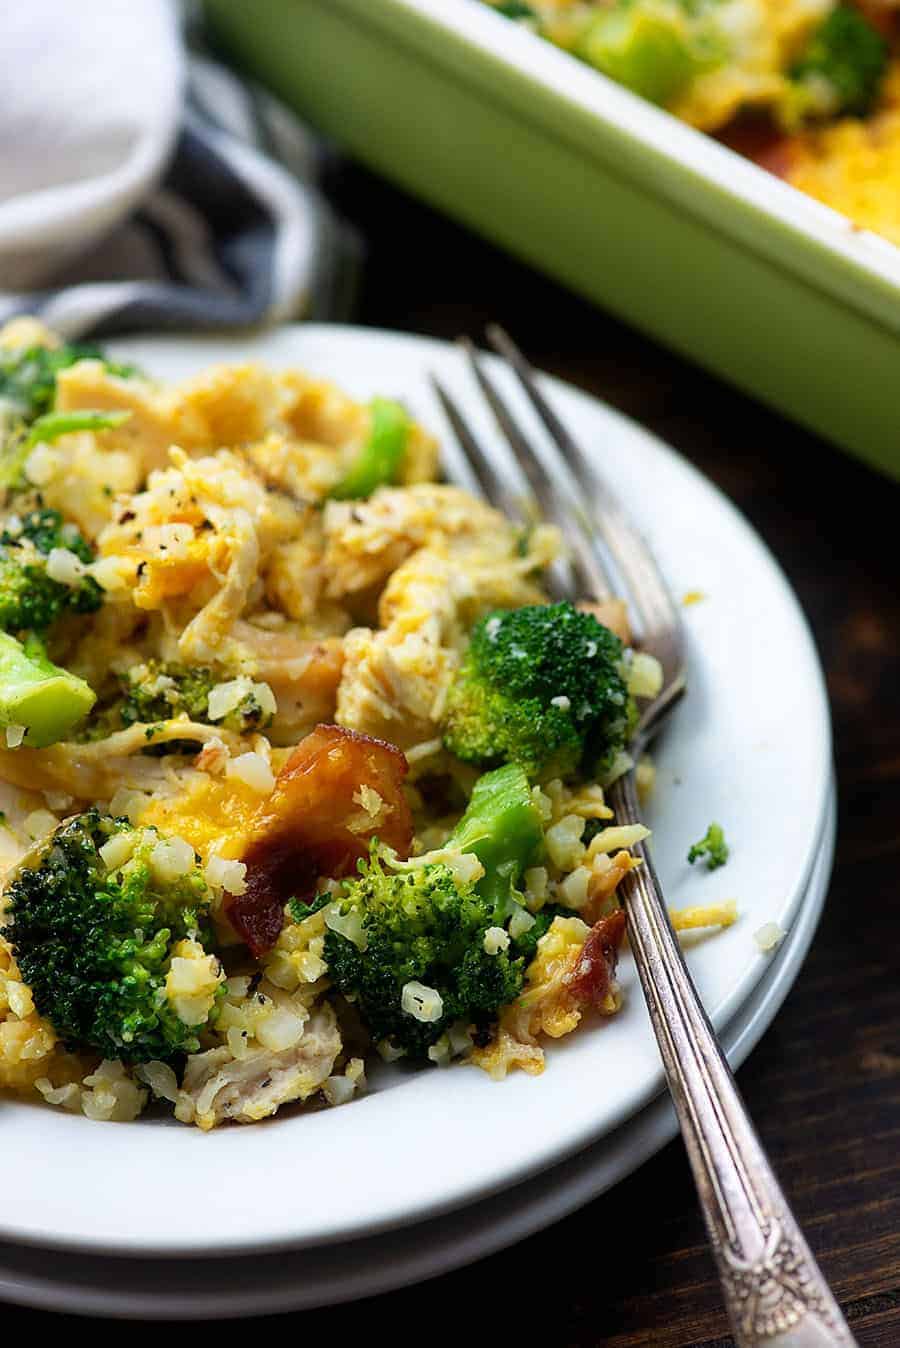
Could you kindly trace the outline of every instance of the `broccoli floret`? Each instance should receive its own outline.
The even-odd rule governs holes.
[[[288,905],[292,919],[295,923],[299,923],[328,905],[334,900],[330,890],[323,890],[307,903],[295,897],[290,900]]]
[[[704,837],[690,847],[687,857],[688,863],[693,864],[700,859],[704,859],[708,870],[713,870],[726,864],[729,856],[729,848],[725,840],[722,827],[716,823],[711,823]]]
[[[825,19],[812,38],[804,53],[790,73],[800,95],[799,115],[833,116],[842,113],[862,116],[869,112],[878,94],[888,61],[888,43],[858,10],[847,5],[839,5]]]
[[[84,564],[94,559],[90,546],[74,526],[65,524],[60,513],[49,509],[36,509],[14,524],[9,519],[0,537],[0,628],[8,632],[45,631],[66,613],[94,613],[102,604],[103,592],[92,576],[83,576],[72,586],[47,575],[47,558],[54,549],[66,549]]]
[[[494,7],[501,15],[514,20],[537,20],[537,15],[533,8],[520,0],[495,0]]]
[[[581,840],[584,846],[588,847],[595,837],[605,828],[609,826],[609,820],[594,817],[587,819],[582,833]]]
[[[623,746],[632,729],[636,713],[620,669],[623,652],[622,641],[593,617],[564,602],[493,613],[482,619],[473,630],[471,643],[449,693],[444,731],[444,746],[462,760],[487,766],[504,761],[519,762],[531,776],[570,775],[584,762],[599,770]]]
[[[107,361],[99,347],[87,344],[65,344],[53,349],[37,346],[24,349],[0,351],[0,398],[15,411],[22,421],[28,423],[52,410],[56,392],[56,377],[60,371],[84,359],[101,360],[111,374],[121,377],[129,377],[137,373],[136,367]]]
[[[70,1047],[92,1047],[104,1056],[138,1062],[157,1058],[164,1061],[199,1048],[198,1034],[204,1025],[185,1025],[166,998],[166,978],[174,945],[185,937],[199,938],[209,949],[209,892],[198,865],[176,879],[156,879],[152,853],[158,839],[152,830],[136,837],[135,851],[108,868],[100,851],[110,840],[131,830],[130,824],[91,810],[65,823],[55,832],[36,866],[20,870],[8,888],[5,936],[13,949],[22,977],[32,990],[36,1008]]]
[[[192,667],[149,661],[121,676],[121,699],[119,703],[119,712],[122,725],[127,726],[136,723],[155,723],[183,715],[194,721],[206,722],[209,693],[218,680],[208,667]]]
[[[24,469],[32,447],[25,424],[13,414],[11,418],[8,411],[0,405],[0,492],[9,493],[24,489],[28,485]]]
[[[576,53],[607,76],[654,103],[665,105],[678,96],[696,76],[720,63],[724,56],[723,43],[714,26],[714,7],[692,0],[618,0],[609,8],[602,9],[591,17],[575,44]]]
[[[41,506],[16,519],[15,525],[8,519],[0,538],[0,544],[7,547],[19,545],[24,539],[31,542],[39,552],[47,556],[55,548],[65,548],[72,552],[85,564],[94,560],[94,551],[75,525],[64,522],[61,512]]]
[[[14,743],[37,748],[46,747],[64,738],[90,711],[95,701],[95,694],[86,682],[51,662],[39,638],[30,633],[23,643],[0,631],[0,728],[6,729],[6,744],[15,747],[11,737],[17,729],[21,736]]]
[[[0,350],[0,489],[17,490],[27,485],[24,475],[24,466],[31,448],[40,440],[48,441],[69,430],[102,429],[118,424],[128,413],[81,411],[56,414],[52,411],[56,393],[57,373],[83,359],[100,359],[111,374],[125,378],[137,373],[136,367],[107,361],[99,348],[86,344],[67,344],[54,349],[37,346],[15,350]]]
[[[447,861],[439,859],[410,869],[390,870],[379,860],[376,846],[357,878],[345,882],[342,895],[327,905],[325,955],[333,985],[353,1001],[376,1041],[387,1037],[413,1057],[421,1057],[456,1022],[486,1026],[522,989],[525,968],[537,938],[521,945],[505,933],[499,944],[485,939],[491,928],[503,928],[514,910],[514,887],[536,853],[542,838],[541,818],[523,771],[517,765],[508,765],[479,779],[467,810],[445,847],[452,853],[475,853],[486,873],[473,883],[463,880]]]
[[[371,403],[371,425],[367,439],[344,478],[329,493],[336,499],[355,499],[368,497],[378,486],[396,481],[401,465],[411,427],[410,420],[403,406],[392,400],[376,398]]]
[[[499,1008],[513,1000],[522,988],[523,962],[511,949],[487,954],[484,937],[493,924],[483,901],[471,887],[459,884],[449,866],[438,863],[410,872],[384,872],[374,856],[358,880],[348,884],[346,898],[336,901],[338,911],[332,919],[344,923],[358,914],[361,945],[331,929],[326,934],[325,955],[330,977],[337,988],[353,998],[374,1039],[390,1038],[412,1057],[423,1057],[450,1025],[458,1021],[478,1023],[494,1019]],[[419,1017],[412,1011],[405,990],[412,983],[434,992]]]
[[[94,613],[102,604],[103,592],[92,576],[82,576],[71,586],[47,574],[48,557],[54,550],[63,549],[74,555],[71,562],[90,563],[94,554],[83,536],[55,510],[40,508],[20,517],[9,517],[0,536],[0,727],[19,727],[24,733],[18,742],[30,747],[45,747],[63,738],[88,715],[95,702],[95,695],[87,683],[51,662],[38,634],[46,631],[65,615]]]
[[[271,713],[263,707],[258,687],[248,678],[234,681],[238,685],[233,692],[237,702],[224,715],[213,720],[209,713],[209,697],[212,689],[223,683],[223,675],[208,666],[188,667],[172,663],[150,661],[128,672],[122,681],[123,697],[120,710],[123,724],[154,723],[185,714],[192,720],[208,724],[218,724],[238,734],[265,728],[271,722]]]
[[[52,625],[66,612],[94,612],[102,603],[102,592],[91,577],[87,577],[76,587],[71,587],[48,577],[45,565],[39,562],[23,563],[4,550],[0,554],[0,628],[8,632],[43,631]]]
[[[261,687],[246,677],[228,681],[234,685],[234,703],[224,715],[213,717],[209,709],[210,692],[223,683],[225,675],[208,666],[187,667],[173,663],[151,661],[130,671],[121,681],[123,694],[119,709],[122,726],[138,723],[155,723],[184,715],[199,723],[219,725],[238,734],[265,729],[271,722],[272,712],[263,705]],[[174,752],[180,741],[159,747],[162,752]]]
[[[214,724],[238,734],[264,729],[271,723],[274,704],[267,686],[255,683],[246,675],[233,679],[209,666],[188,666],[151,660],[115,677],[115,690],[107,694],[83,730],[82,739],[97,740],[137,723],[153,726],[180,716],[202,724]],[[149,746],[143,751],[150,756],[197,752],[198,744],[190,739],[180,739]],[[224,715],[211,716],[209,706],[210,692],[224,683],[232,688],[231,705]]]

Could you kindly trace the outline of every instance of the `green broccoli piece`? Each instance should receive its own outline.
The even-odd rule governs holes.
[[[220,681],[209,667],[188,667],[175,664],[167,664],[151,660],[134,668],[120,678],[121,696],[119,710],[122,726],[128,726],[135,723],[155,723],[183,715],[194,721],[207,722],[208,697],[212,687]]]
[[[581,916],[577,911],[560,904],[552,903],[546,905],[533,915],[534,919],[533,924],[515,938],[515,949],[517,956],[521,956],[526,970],[535,956],[538,943],[548,930],[556,917],[572,918]]]
[[[5,632],[0,632],[0,728],[6,729],[6,743],[11,745],[11,732],[16,728],[24,732],[19,742],[29,747],[43,748],[65,738],[75,725],[87,715],[95,701],[95,694],[86,682],[51,662],[39,638],[31,633],[22,643]]]
[[[0,350],[0,489],[17,490],[25,487],[24,466],[31,448],[40,440],[48,440],[68,429],[101,429],[119,423],[127,413],[74,412],[62,414],[56,419],[53,410],[56,393],[56,380],[58,372],[84,359],[100,359],[111,374],[124,378],[138,374],[136,367],[108,361],[97,346],[73,343],[53,349],[37,346],[21,349]],[[38,420],[48,417],[36,438],[29,433],[29,427]],[[78,419],[72,424],[60,429],[64,419]]]
[[[237,701],[224,716],[213,719],[209,713],[209,695],[214,687],[231,680],[231,676],[208,666],[191,667],[151,660],[115,677],[115,690],[105,696],[94,715],[83,729],[82,738],[95,741],[137,723],[153,726],[180,716],[202,724],[215,724],[240,735],[264,729],[272,722],[272,711],[263,701],[263,687],[246,678],[239,681],[246,687],[236,689]],[[148,747],[143,751],[150,755],[197,752],[197,741],[179,739]]]
[[[67,433],[113,429],[129,419],[131,411],[106,412],[87,410],[75,410],[68,412],[53,412],[40,416],[30,425],[24,446],[29,449],[40,443],[50,443]]]
[[[38,346],[0,351],[0,400],[9,405],[26,424],[52,410],[56,393],[56,377],[60,371],[84,359],[101,360],[111,374],[126,378],[137,373],[136,367],[107,361],[98,346],[74,343],[52,349]]]
[[[228,676],[208,666],[187,667],[172,663],[151,661],[130,671],[122,680],[121,719],[124,727],[135,723],[156,723],[184,714],[191,720],[206,724],[217,724],[238,734],[264,729],[271,723],[272,713],[265,709],[256,686],[247,678],[245,691],[238,690],[240,699],[224,716],[213,721],[209,714],[209,695],[213,688],[228,680]]]
[[[825,19],[811,39],[805,51],[790,73],[800,95],[799,115],[832,116],[842,113],[863,116],[870,111],[877,97],[888,63],[889,48],[885,39],[856,8],[839,4]]]
[[[460,885],[446,864],[429,865],[413,872],[385,873],[374,856],[359,879],[348,885],[346,898],[336,901],[339,921],[345,922],[353,911],[360,916],[362,946],[333,930],[326,932],[325,957],[333,984],[353,1000],[375,1040],[389,1038],[412,1057],[423,1057],[449,1026],[459,1021],[481,1023],[493,1021],[499,1009],[520,994],[523,980],[523,961],[512,948],[488,955],[484,937],[493,924],[482,900],[471,887]]]
[[[480,776],[476,782],[466,809],[447,841],[445,847],[476,855],[486,873],[477,883],[478,890],[498,921],[509,915],[509,904],[521,876],[543,842],[543,822],[522,767],[514,762]]]
[[[0,435],[0,490],[17,491],[27,488],[26,464],[32,449],[39,443],[50,443],[64,434],[79,431],[94,431],[114,428],[130,418],[131,412],[106,412],[82,410],[63,413],[49,412],[38,417],[29,425],[20,419],[14,419],[5,439]]]
[[[403,406],[392,400],[376,398],[371,403],[371,426],[367,440],[345,476],[330,492],[334,499],[356,499],[368,497],[378,486],[396,481],[402,462],[411,426],[410,420]]]
[[[593,817],[587,819],[582,834],[581,840],[585,847],[589,846],[595,837],[605,828],[609,826],[610,820]]]
[[[64,521],[62,514],[54,509],[39,507],[20,517],[8,518],[0,536],[0,546],[16,546],[24,540],[32,543],[39,552],[47,556],[55,548],[65,548],[72,552],[85,564],[94,560],[94,551],[75,525]]]
[[[28,484],[24,469],[32,447],[28,439],[28,432],[24,422],[15,419],[10,423],[0,411],[0,493],[12,492],[24,489]]]
[[[474,884],[462,881],[445,859],[408,869],[389,870],[380,862],[376,845],[357,878],[344,882],[343,894],[326,907],[325,957],[332,983],[355,1004],[375,1040],[388,1038],[411,1057],[423,1057],[448,1028],[458,1023],[486,1027],[494,1021],[500,1008],[518,997],[537,938],[519,943],[504,928],[514,910],[515,886],[542,843],[542,820],[523,771],[516,765],[508,765],[479,779],[467,810],[445,847],[451,852],[476,854],[486,871]]]
[[[580,34],[575,47],[576,54],[610,78],[656,104],[667,105],[701,73],[720,63],[724,54],[704,11],[710,7],[684,0],[618,0],[612,6],[594,14]]]
[[[521,0],[500,0],[492,6],[503,16],[514,20],[530,20],[538,18],[532,7]]]
[[[26,630],[43,631],[50,627],[65,612],[93,612],[101,605],[102,593],[89,576],[79,586],[72,588],[48,577],[44,565],[23,563],[3,551],[0,555],[0,628],[6,631],[20,632]]]
[[[729,856],[729,848],[725,840],[722,827],[716,823],[711,823],[704,837],[690,847],[687,857],[688,862],[693,865],[697,860],[704,859],[708,869],[713,870],[725,865]]]
[[[571,775],[585,762],[598,771],[624,746],[637,716],[621,672],[622,641],[593,617],[565,602],[490,613],[474,627],[470,645],[449,693],[444,729],[444,746],[462,760],[488,766],[504,761],[519,762],[532,777]]]
[[[47,575],[47,558],[54,549],[66,549],[84,564],[93,560],[93,550],[75,527],[64,523],[59,511],[43,508],[32,511],[23,518],[8,519],[0,537],[0,629],[8,632],[45,631],[66,613],[88,614],[97,611],[103,602],[103,591],[92,576],[84,576],[73,586]]]
[[[31,987],[36,1007],[69,1046],[93,1048],[104,1056],[135,1062],[165,1060],[199,1049],[201,1024],[185,1025],[166,998],[165,984],[174,945],[191,936],[210,949],[209,892],[198,864],[176,879],[159,880],[154,873],[153,848],[160,841],[152,829],[137,836],[134,851],[108,868],[100,851],[110,840],[131,830],[130,823],[90,810],[63,824],[47,843],[37,864],[20,870],[8,888],[5,936],[12,946],[23,979]]]
[[[329,905],[333,900],[333,896],[329,890],[323,890],[307,903],[295,897],[289,900],[288,905],[293,922],[299,923]]]

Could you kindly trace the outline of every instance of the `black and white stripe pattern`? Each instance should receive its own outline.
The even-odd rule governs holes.
[[[174,151],[162,180],[108,236],[53,277],[53,286],[32,290],[0,290],[0,323],[23,312],[35,315],[69,339],[141,330],[228,329],[300,318],[341,319],[350,315],[360,250],[355,234],[337,220],[315,186],[322,151],[310,133],[281,105],[261,91],[247,88],[213,62],[194,57],[188,64],[187,94]]]

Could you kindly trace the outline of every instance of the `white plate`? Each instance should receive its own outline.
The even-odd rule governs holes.
[[[5,1169],[0,1237],[93,1251],[208,1254],[345,1240],[434,1215],[508,1188],[603,1136],[645,1105],[661,1087],[660,1063],[629,958],[621,962],[626,1008],[603,1027],[551,1046],[544,1076],[513,1075],[502,1087],[474,1069],[376,1072],[374,1092],[343,1109],[281,1116],[263,1126],[222,1128],[211,1134],[151,1118],[130,1126],[104,1124],[9,1100],[0,1105],[0,1153],[17,1161]],[[769,965],[752,941],[752,932],[767,920],[790,926],[808,885],[824,815],[830,768],[830,724],[822,675],[803,614],[772,556],[733,505],[681,457],[628,420],[570,387],[548,379],[546,389],[565,421],[613,475],[626,505],[642,523],[676,594],[700,589],[708,599],[687,610],[692,688],[657,754],[658,784],[650,814],[657,864],[672,905],[736,896],[743,918],[728,931],[693,944],[688,959],[706,1006],[717,1026],[723,1026],[749,996]],[[482,417],[460,355],[448,344],[370,330],[309,325],[242,340],[162,338],[115,343],[112,352],[166,377],[188,374],[217,359],[259,359],[281,367],[292,363],[333,378],[357,396],[400,395],[427,425],[445,431],[425,375],[432,368]],[[723,823],[734,850],[727,870],[713,874],[685,865],[685,852],[713,817]],[[497,442],[488,416],[483,417],[485,437]]]
[[[206,1260],[199,1268],[195,1261],[117,1259],[0,1245],[0,1298],[47,1309],[97,1315],[154,1318],[206,1319],[274,1313],[334,1304],[414,1284],[470,1263],[527,1237],[597,1197],[644,1162],[674,1136],[678,1129],[667,1096],[661,1097],[592,1148],[508,1192],[433,1221],[413,1225],[366,1240],[293,1252]],[[722,1040],[731,1063],[736,1068],[748,1055],[781,1006],[800,969],[819,920],[830,875],[836,826],[833,789],[812,881],[791,930],[758,988],[725,1029]]]

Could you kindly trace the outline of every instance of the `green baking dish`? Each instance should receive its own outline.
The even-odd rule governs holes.
[[[473,0],[204,0],[208,24],[218,44],[234,60],[369,165],[686,355],[890,473],[900,477],[900,442],[894,380],[900,381],[900,251],[646,102]]]

